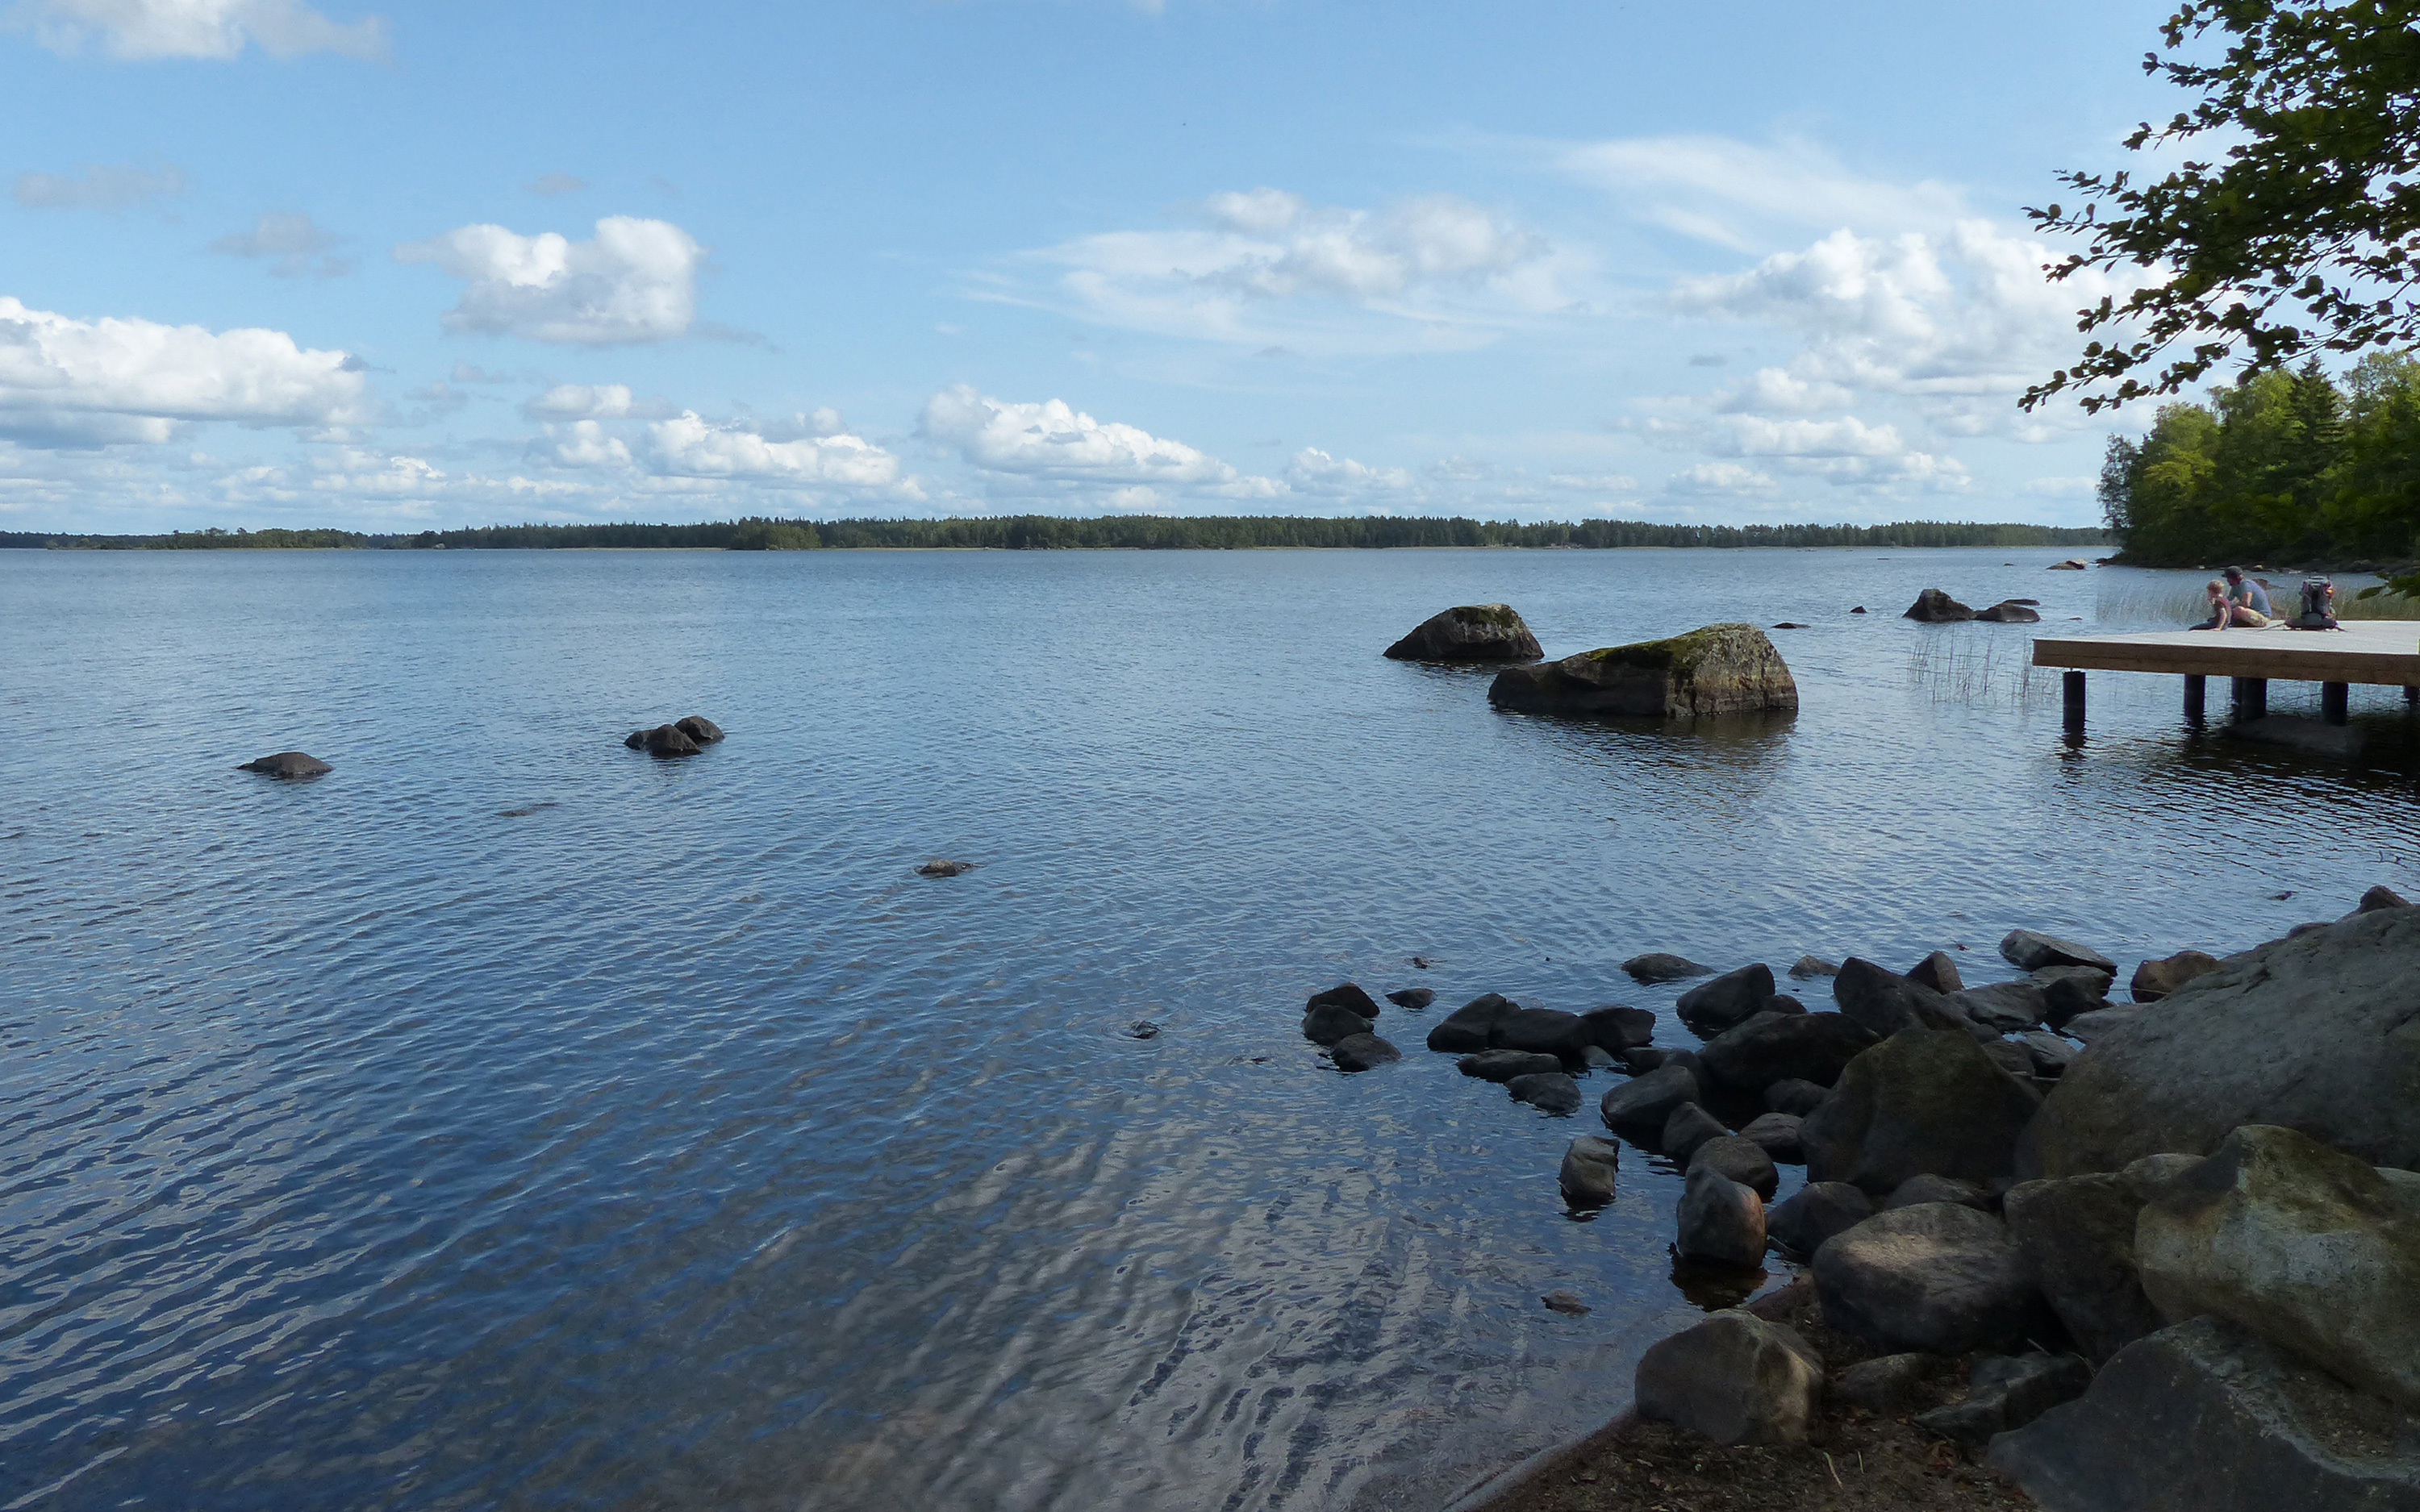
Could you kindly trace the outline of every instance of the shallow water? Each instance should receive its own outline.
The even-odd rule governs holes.
[[[2355,689],[2381,754],[2366,767],[2237,749],[2184,727],[2174,680],[2095,674],[2088,737],[2062,739],[2055,678],[2024,672],[2024,626],[1917,626],[1894,617],[1923,585],[2116,627],[2184,575],[2042,572],[2061,551],[1209,553],[1,553],[0,1080],[0,1507],[1245,1508],[1436,1505],[1470,1477],[1617,1412],[1637,1351],[1689,1310],[1666,1254],[1677,1180],[1631,1150],[1614,1207],[1575,1222],[1555,1195],[1557,1157],[1594,1118],[1546,1119],[1417,1048],[1435,1012],[1488,989],[1544,1007],[1671,1003],[1614,968],[1650,948],[1723,964],[1964,948],[1970,980],[2007,976],[1991,947],[2016,924],[2081,936],[2120,956],[2246,946],[2413,874],[2413,769],[2399,696]],[[1375,652],[1437,607],[1497,598],[1520,608],[1553,655],[1736,618],[1812,623],[1775,636],[1801,683],[1796,718],[1691,732],[1497,715],[1481,674],[1386,662]],[[1385,1014],[1404,1064],[1340,1078],[1295,1034],[1303,995],[1342,979],[1438,990],[1438,1011]],[[695,711],[731,732],[702,757],[657,764],[620,747],[628,729]],[[287,747],[332,761],[326,779],[285,784],[230,769]],[[912,875],[933,855],[981,863],[948,881]],[[1538,1306],[1558,1287],[1594,1304],[1583,1319]]]

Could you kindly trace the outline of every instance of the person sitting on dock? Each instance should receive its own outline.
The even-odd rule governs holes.
[[[2206,605],[2211,617],[2192,628],[2198,629],[2225,628],[2232,625],[2252,627],[2265,626],[2270,621],[2266,613],[2241,600],[2229,591],[2229,583],[2220,579],[2211,579],[2206,587]],[[2253,593],[2261,594],[2261,603],[2266,604],[2266,596],[2256,582],[2243,585]],[[2240,578],[2240,569],[2228,568],[2228,575]]]
[[[2227,597],[2234,609],[2232,623],[2256,626],[2266,625],[2274,612],[2266,590],[2259,580],[2247,578],[2242,567],[2230,566],[2225,569],[2224,577],[2228,586]]]

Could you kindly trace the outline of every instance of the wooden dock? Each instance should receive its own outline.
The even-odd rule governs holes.
[[[2096,637],[2040,638],[2034,641],[2033,665],[2064,669],[2065,718],[2079,727],[2085,717],[2086,671],[2154,672],[2183,676],[2187,715],[2197,717],[2202,714],[2206,677],[2229,677],[2239,717],[2264,717],[2270,679],[2321,683],[2323,718],[2337,725],[2346,722],[2350,684],[2401,686],[2408,702],[2420,703],[2420,621],[2348,621],[2336,631],[2298,631],[2277,626],[2201,631],[2168,631]]]

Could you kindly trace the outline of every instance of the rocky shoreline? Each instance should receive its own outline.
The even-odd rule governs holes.
[[[1575,1211],[1613,1200],[1625,1142],[1685,1173],[1672,1243],[1677,1272],[1754,1291],[1770,1254],[1802,1273],[1780,1293],[1726,1310],[1652,1347],[1638,1364],[1632,1414],[1456,1502],[1470,1509],[2024,1505],[2084,1512],[2420,1508],[2420,909],[2376,887],[2351,913],[2223,959],[2192,949],[2134,964],[2124,1002],[2109,1001],[2119,965],[2090,947],[2020,928],[2000,942],[2017,979],[1968,987],[1947,951],[1899,973],[1866,960],[1796,962],[1795,981],[1830,987],[1831,1008],[1813,1011],[1760,963],[1722,972],[1660,952],[1625,963],[1638,981],[1691,981],[1671,1014],[1697,1044],[1657,1044],[1658,1015],[1621,1005],[1573,1014],[1484,994],[1435,1023],[1426,1048],[1550,1115],[1581,1109],[1580,1075],[1620,1075],[1596,1108],[1610,1135],[1578,1134],[1563,1155],[1558,1184]],[[1311,998],[1302,1026],[1344,1072],[1399,1061],[1373,998],[1350,982]],[[1775,1206],[1779,1165],[1805,1165],[1806,1185]]]

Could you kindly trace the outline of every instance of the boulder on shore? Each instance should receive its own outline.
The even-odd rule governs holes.
[[[2037,1094],[2001,1070],[1970,1037],[1957,1032],[1909,1028],[1859,1054],[1847,1066],[1830,1098],[1802,1120],[1800,1134],[1811,1180],[1848,1180],[1876,1195],[1888,1193],[1915,1175],[1934,1174],[1985,1182],[2012,1172],[2017,1140],[2041,1103]]]
[[[1788,668],[1762,630],[1745,624],[1721,624],[1664,640],[1595,650],[1498,673],[1488,693],[1491,703],[1522,711],[1576,715],[1622,715],[1681,718],[1752,711],[1795,711],[1798,692]]]
[[[2210,1158],[2157,1188],[2138,1218],[2135,1254],[2144,1289],[2155,1308],[2171,1321],[2207,1315],[2224,1318],[2408,1412],[2420,1411],[2420,1216],[2371,1165],[2288,1128],[2257,1125],[2233,1130]]]
[[[1656,984],[1698,976],[1712,975],[1714,969],[1673,953],[1657,951],[1635,956],[1623,962],[1621,969],[1643,984]]]
[[[1829,1088],[1806,1079],[1789,1078],[1770,1084],[1764,1090],[1764,1105],[1771,1111],[1802,1118],[1811,1113],[1829,1096]]]
[[[236,769],[283,779],[297,779],[316,777],[334,770],[329,764],[298,750],[289,750],[260,758],[240,764]]]
[[[2420,910],[2387,908],[2235,955],[2151,1007],[2115,1008],[2071,1022],[2067,1030],[2089,1043],[2052,1090],[2025,1141],[2021,1175],[2063,1176],[2118,1169],[2146,1155],[2170,1151],[2207,1156],[2238,1126],[2260,1124],[2293,1127],[2371,1165],[2420,1168],[2420,1026],[2413,983],[2420,979]]]
[[[2130,989],[2133,1001],[2139,1004],[2157,1001],[2174,993],[2190,981],[2218,969],[2221,964],[2217,958],[2198,949],[2184,949],[2165,958],[2142,961],[2131,978]]]
[[[1829,1087],[1856,1056],[1877,1041],[1875,1036],[1846,1015],[1838,1012],[1800,1013],[1760,1012],[1710,1040],[1699,1053],[1699,1060],[1714,1082],[1742,1091],[1760,1094],[1777,1082],[1795,1079]]]
[[[1691,1168],[1678,1209],[1677,1253],[1685,1259],[1726,1268],[1751,1269],[1761,1266],[1766,1244],[1763,1206],[1758,1193],[1734,1181],[1711,1165],[1700,1165]]]
[[[1979,1451],[1994,1435],[2024,1427],[2050,1409],[2082,1396],[2091,1382],[2092,1367],[2076,1355],[2036,1352],[2019,1355],[1986,1355],[1977,1360],[1971,1369],[1967,1396],[1962,1401],[1917,1415],[1912,1421],[1931,1434]]]
[[[1947,623],[1967,621],[1975,619],[1975,611],[1969,607],[1954,599],[1937,588],[1927,588],[1921,592],[1914,604],[1903,613],[1902,617],[1925,623]]]
[[[2143,1289],[2135,1261],[2135,1236],[2143,1200],[2122,1176],[2106,1173],[2021,1183],[2005,1194],[2002,1214],[2044,1298],[2080,1350],[2094,1363],[2104,1362],[2127,1345],[2158,1330],[2162,1322]]]
[[[1567,1204],[1574,1209],[1599,1208],[1612,1201],[1616,1193],[1620,1146],[1618,1141],[1595,1135],[1579,1135],[1573,1140],[1564,1156],[1559,1173],[1559,1188]]]
[[[2202,1318],[2164,1330],[2126,1347],[2100,1371],[2084,1396],[1992,1441],[1987,1460],[2049,1512],[2280,1512],[2289,1508],[2407,1512],[2420,1507],[2420,1423],[2277,1351],[2257,1336],[2215,1318]]]
[[[2116,964],[2109,957],[2078,943],[2035,931],[2021,929],[2010,932],[1999,944],[1999,952],[2011,964],[2025,971],[2056,965],[2088,966],[2115,978]]]
[[[1429,618],[1386,650],[1385,656],[1394,659],[1435,661],[1535,661],[1543,656],[1542,646],[1518,613],[1504,604],[1455,606]]]
[[[1885,1037],[1911,1026],[1959,1030],[1976,1038],[1996,1038],[1996,1032],[1983,1029],[1965,1017],[1947,995],[1862,958],[1850,957],[1842,965],[1834,982],[1834,997],[1840,1011],[1878,1037]]]
[[[1658,1139],[1659,1149],[1667,1158],[1685,1171],[1698,1149],[1709,1141],[1729,1135],[1730,1132],[1727,1126],[1698,1103],[1684,1103],[1675,1107],[1668,1118]]]
[[[1918,1350],[1953,1356],[1986,1348],[2013,1346],[2024,1336],[2033,1289],[2022,1257],[1999,1219],[1962,1205],[1931,1203],[1880,1213],[1828,1240],[1816,1252],[1813,1264],[1816,1288],[1826,1324],[1892,1350]]]
[[[1767,1211],[1767,1228],[1772,1238],[1801,1259],[1810,1258],[1825,1242],[1871,1217],[1876,1211],[1871,1198],[1860,1189],[1842,1182],[1809,1182],[1790,1197]]]
[[[2043,986],[2030,980],[2021,980],[1963,989],[1951,995],[1950,1003],[1968,1019],[1998,1032],[2015,1032],[2032,1028],[2042,1022],[2048,1007]]]
[[[1801,1119],[1797,1116],[1777,1112],[1767,1112],[1753,1119],[1738,1130],[1739,1136],[1755,1143],[1776,1164],[1803,1164],[1804,1155],[1799,1133]]]
[[[1804,1443],[1819,1408],[1824,1379],[1820,1357],[1794,1330],[1731,1308],[1654,1344],[1640,1357],[1635,1379],[1635,1398],[1640,1418],[1670,1424],[1720,1444]]]

